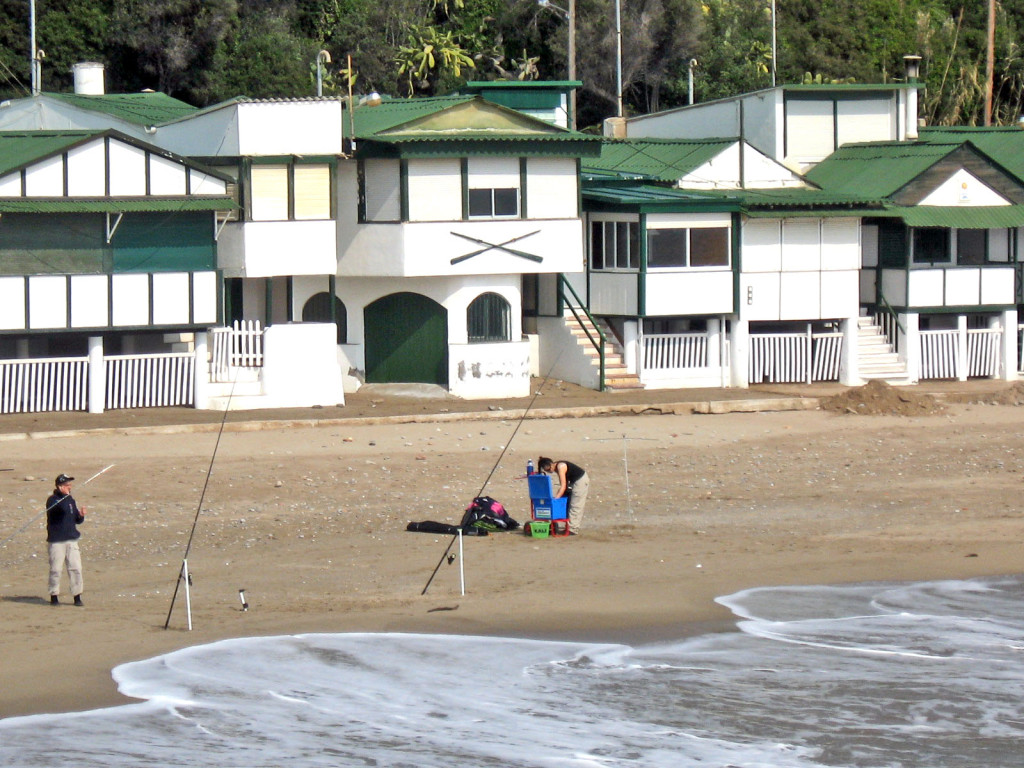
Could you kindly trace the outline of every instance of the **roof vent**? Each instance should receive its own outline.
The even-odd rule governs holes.
[[[104,95],[105,91],[104,80],[104,65],[96,62],[81,62],[73,65],[74,87],[74,93],[82,95]]]

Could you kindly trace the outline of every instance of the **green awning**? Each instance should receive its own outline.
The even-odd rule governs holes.
[[[0,199],[0,213],[101,213],[207,211],[227,211],[240,207],[229,197],[198,197],[186,199],[170,199],[155,197],[140,197],[129,199],[106,199],[102,200],[69,198],[53,199],[12,198]]]
[[[889,208],[885,211],[866,215],[881,215],[901,218],[909,227],[934,227],[964,229],[991,229],[1012,228],[1024,226],[1024,205],[963,207],[941,206],[919,206],[903,208]]]

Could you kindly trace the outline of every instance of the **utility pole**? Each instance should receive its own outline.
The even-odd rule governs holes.
[[[988,126],[992,125],[993,98],[994,68],[995,9],[995,0],[988,0],[988,18],[987,43],[985,100],[983,125]]]

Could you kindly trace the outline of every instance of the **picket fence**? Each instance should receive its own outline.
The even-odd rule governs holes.
[[[215,328],[210,330],[211,350],[211,381],[219,383],[229,383],[236,379],[237,369],[259,369],[263,364],[263,329],[259,320],[251,321],[235,321],[231,327]]]
[[[814,334],[800,333],[752,334],[750,338],[749,367],[748,383],[811,383],[817,381],[839,381],[843,335],[840,331]]]
[[[87,409],[88,379],[88,358],[70,358],[19,360],[0,360],[0,413],[18,413],[56,411],[78,411]]]
[[[921,379],[956,379],[960,377],[959,363],[960,349],[959,331],[955,330],[927,330],[920,332],[921,346]],[[999,375],[999,351],[1002,333],[1001,329],[967,329],[966,377],[993,377]]]
[[[703,368],[708,366],[708,341],[707,334],[699,332],[692,333],[662,334],[649,334],[643,336],[641,365],[644,371]]]

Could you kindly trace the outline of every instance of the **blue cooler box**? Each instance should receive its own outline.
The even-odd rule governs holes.
[[[562,520],[567,519],[567,497],[553,498],[552,480],[549,475],[542,474],[528,475],[529,492],[533,511],[532,518],[540,520]]]

